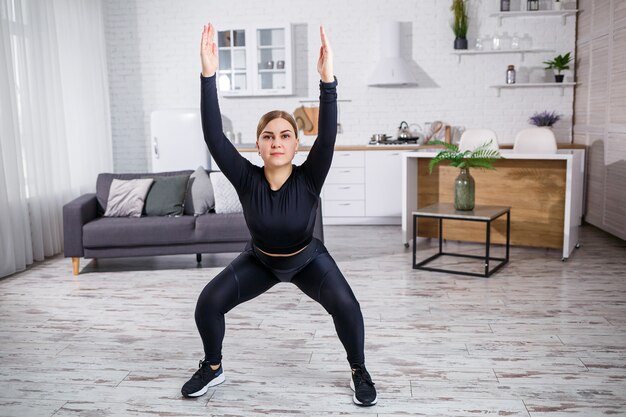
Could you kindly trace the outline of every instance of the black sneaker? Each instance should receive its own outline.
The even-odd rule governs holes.
[[[182,395],[186,397],[198,397],[204,395],[207,391],[209,387],[215,386],[224,382],[225,378],[221,362],[218,370],[212,370],[208,361],[202,359],[199,363],[199,370],[195,372],[191,379],[185,383],[181,390]]]
[[[352,365],[352,377],[350,383],[351,389],[355,392],[353,398],[354,403],[360,406],[371,406],[377,403],[377,394],[370,376],[364,365]]]

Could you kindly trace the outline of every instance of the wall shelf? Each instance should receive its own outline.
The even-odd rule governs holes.
[[[508,49],[504,50],[457,50],[451,53],[458,55],[458,62],[461,63],[461,57],[465,55],[471,55],[494,54],[521,54],[521,61],[524,61],[525,53],[535,53],[552,52],[556,51],[553,49]]]
[[[503,18],[512,17],[538,17],[540,16],[545,17],[550,16],[561,17],[561,21],[562,25],[565,25],[567,16],[574,15],[578,12],[578,8],[573,10],[549,10],[527,11],[521,11],[499,12],[490,14],[491,17],[498,17],[498,25],[501,26]]]
[[[561,95],[564,95],[564,89],[567,87],[572,87],[576,85],[576,82],[564,82],[560,83],[554,82],[546,82],[542,83],[523,83],[507,84],[493,85],[489,88],[497,88],[497,96],[500,97],[501,89],[529,88],[539,88],[554,87],[561,88]]]

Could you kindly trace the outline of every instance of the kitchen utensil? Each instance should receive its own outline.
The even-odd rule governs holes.
[[[370,140],[370,144],[373,144],[383,142],[389,139],[391,139],[391,136],[384,134],[373,134]]]
[[[300,106],[293,112],[298,128],[299,129],[305,131],[311,131],[313,128],[313,122],[309,119],[307,114],[306,114],[304,106]]]
[[[319,109],[318,105],[313,107],[303,107],[305,113],[312,124],[312,129],[304,129],[303,132],[304,135],[318,135],[318,124],[317,126],[319,115]]]
[[[431,126],[431,128],[433,135],[437,135],[438,132],[442,129],[443,125],[444,124],[440,121],[434,121]]]
[[[409,127],[406,121],[402,121],[398,129],[398,134],[397,136],[399,140],[407,140],[412,137],[409,128]]]

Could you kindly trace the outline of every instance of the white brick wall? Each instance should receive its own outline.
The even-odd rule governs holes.
[[[268,98],[220,98],[221,112],[233,122],[233,131],[242,132],[244,142],[253,142],[258,118],[270,109],[294,110],[302,99],[317,97],[318,76],[315,69],[319,42],[318,27],[321,22],[326,26],[335,54],[335,71],[340,83],[340,98],[352,101],[340,104],[340,120],[344,131],[338,138],[338,144],[365,144],[373,133],[395,134],[400,121],[423,124],[427,121],[439,120],[467,127],[488,127],[497,131],[501,143],[512,143],[515,132],[527,126],[527,118],[536,111],[553,109],[566,116],[556,130],[559,141],[570,142],[573,96],[571,87],[561,97],[561,90],[552,88],[503,90],[500,98],[489,85],[503,83],[507,64],[530,68],[534,77],[544,76],[542,61],[561,53],[575,50],[575,17],[568,17],[566,26],[557,17],[507,18],[499,28],[497,19],[488,15],[498,9],[498,0],[471,1],[473,9],[469,37],[471,46],[475,37],[501,32],[528,34],[533,38],[533,47],[554,48],[556,53],[527,54],[523,63],[519,55],[484,55],[463,57],[460,64],[452,51],[453,35],[450,28],[450,1],[439,0],[317,1],[270,0],[261,2],[252,0],[226,1],[105,0],[108,58],[112,113],[115,170],[133,172],[150,170],[149,115],[155,109],[199,106],[199,43],[202,25],[209,20],[222,29],[231,25],[266,22],[273,24],[293,23],[298,27],[295,43],[298,64],[295,96]],[[377,88],[365,86],[370,69],[378,57],[378,21],[402,20],[405,35],[402,49],[407,52],[420,82],[418,88]],[[566,72],[566,80],[573,78],[573,72]]]

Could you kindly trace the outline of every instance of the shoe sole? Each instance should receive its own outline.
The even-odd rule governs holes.
[[[187,397],[193,397],[191,398],[199,397],[205,394],[208,390],[208,388],[218,385],[224,382],[225,380],[225,376],[223,371],[221,374],[212,380],[205,386],[200,390],[196,392],[190,394],[184,395]]]
[[[377,395],[375,398],[371,403],[367,404],[361,402],[357,399],[356,394],[356,392],[353,396],[353,401],[355,404],[360,406],[367,407],[375,405],[377,402]],[[350,387],[355,393],[355,387],[352,378],[350,380]]]

